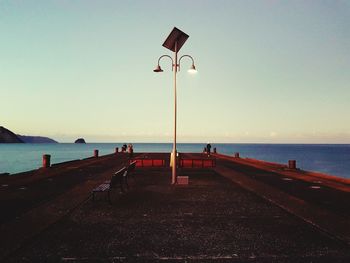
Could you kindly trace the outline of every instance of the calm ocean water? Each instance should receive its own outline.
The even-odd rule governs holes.
[[[273,162],[287,164],[288,160],[293,159],[297,160],[297,166],[302,169],[312,171],[317,171],[346,178],[350,178],[350,144],[325,145],[305,144],[212,144],[212,147],[216,147],[218,152],[231,155],[238,151],[241,157],[246,157]],[[8,172],[12,174],[29,170],[35,169],[41,166],[43,154],[51,154],[51,163],[57,163],[77,159],[81,159],[91,157],[94,149],[98,149],[101,155],[109,154],[114,152],[115,147],[121,148],[122,143],[101,143],[81,144],[61,143],[59,144],[0,144],[0,173]],[[172,143],[134,143],[134,152],[170,152],[172,148]],[[183,144],[179,143],[178,146],[178,152],[201,152],[206,144],[193,144],[189,143]]]

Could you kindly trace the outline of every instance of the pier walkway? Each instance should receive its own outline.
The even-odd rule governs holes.
[[[179,168],[179,175],[189,176],[189,185],[170,186],[171,169],[167,167],[137,167],[133,179],[129,180],[130,190],[124,194],[114,191],[112,195],[112,205],[105,201],[102,195],[94,202],[90,197],[91,190],[106,179],[128,161],[127,155],[118,154],[70,163],[62,166],[41,170],[15,178],[1,178],[0,200],[1,217],[0,232],[1,239],[0,260],[6,262],[193,262],[350,262],[349,223],[350,187],[345,180],[331,180],[326,177],[317,177],[299,170],[294,171],[257,161],[238,159],[220,155],[212,155],[217,160],[214,168]],[[169,154],[153,153],[135,155],[144,158],[164,159],[169,164]],[[207,158],[204,154],[183,154],[182,158],[194,159]],[[57,188],[49,187],[57,181]]]

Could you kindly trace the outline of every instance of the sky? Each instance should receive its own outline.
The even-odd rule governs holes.
[[[0,125],[18,134],[47,136],[61,142],[72,142],[81,136],[88,142],[173,142],[174,102],[173,74],[170,59],[162,59],[160,63],[164,73],[153,73],[159,57],[164,54],[173,56],[172,52],[161,46],[175,25],[190,36],[178,55],[192,55],[198,72],[194,76],[185,70],[191,66],[191,61],[185,57],[181,62],[181,70],[177,73],[178,125],[177,136],[179,142],[246,143],[350,143],[350,1],[332,0],[287,1],[269,0],[179,0],[175,2],[166,0],[123,1],[115,0],[0,0]]]

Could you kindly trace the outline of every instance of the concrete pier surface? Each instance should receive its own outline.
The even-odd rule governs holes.
[[[189,177],[189,185],[171,185],[171,170],[168,166],[170,154],[156,153],[135,153],[133,158],[147,160],[164,160],[164,168],[146,161],[144,166],[138,166],[129,181],[130,189],[123,194],[117,189],[112,190],[112,205],[105,201],[104,193],[98,193],[94,202],[91,197],[92,189],[111,177],[113,173],[129,162],[128,154],[119,153],[111,155],[71,162],[14,176],[0,176],[0,261],[5,262],[231,262],[350,262],[350,184],[347,180],[288,168],[286,166],[216,154],[209,156],[202,154],[181,154],[181,158],[191,160],[215,159],[215,167],[195,168],[180,167],[177,175]]]

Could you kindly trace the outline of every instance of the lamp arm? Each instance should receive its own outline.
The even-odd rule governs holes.
[[[194,60],[192,56],[188,55],[182,55],[179,60],[178,67],[180,72],[180,65],[181,59],[185,57],[189,57],[192,61],[192,66],[194,66]]]
[[[163,55],[159,57],[158,62],[158,66],[160,66],[160,61],[163,57],[167,57],[171,59],[170,60],[172,61],[172,72],[175,65],[174,66],[174,62],[171,56],[167,55]]]

